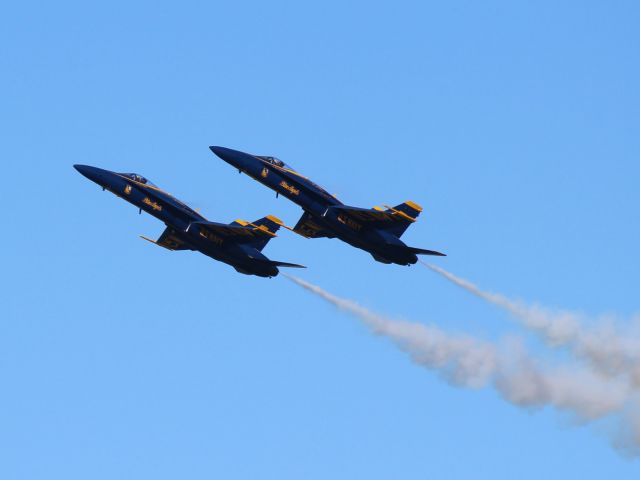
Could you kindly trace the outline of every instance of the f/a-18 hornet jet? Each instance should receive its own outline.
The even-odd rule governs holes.
[[[300,265],[270,260],[260,252],[282,225],[282,221],[271,215],[251,223],[241,220],[236,220],[228,224],[209,222],[203,216],[152,183],[142,176],[134,173],[118,173],[86,165],[73,165],[80,173],[97,184],[139,208],[140,213],[144,211],[164,222],[167,227],[157,241],[141,236],[145,240],[170,250],[193,250],[198,251],[214,259],[230,265],[240,273],[265,277],[275,277],[279,274],[278,266],[304,268]]]
[[[417,263],[417,254],[445,256],[439,252],[408,246],[399,239],[405,231],[417,218],[422,210],[418,204],[408,201],[394,207],[375,207],[371,209],[354,207],[345,205],[334,196],[275,157],[254,155],[218,146],[210,146],[211,151],[225,161],[246,174],[302,207],[304,213],[294,228],[295,232],[307,238],[337,238],[353,246],[369,252],[376,261],[389,264],[409,265]]]

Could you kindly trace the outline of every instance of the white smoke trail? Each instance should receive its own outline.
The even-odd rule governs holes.
[[[287,278],[342,310],[355,316],[376,333],[388,337],[400,348],[408,353],[415,363],[442,374],[450,383],[471,388],[480,388],[491,385],[508,401],[514,405],[531,408],[549,406],[574,414],[577,418],[586,422],[615,413],[620,421],[612,437],[612,445],[626,456],[640,457],[640,403],[626,383],[616,379],[606,379],[599,375],[571,366],[554,369],[542,368],[537,361],[527,354],[520,342],[514,342],[506,349],[498,349],[495,345],[466,336],[453,336],[436,327],[392,319],[372,311],[350,300],[336,296],[315,285],[293,276],[282,274]]]
[[[503,295],[485,291],[465,279],[460,278],[438,266],[421,262],[430,269],[465,290],[505,310],[518,320],[527,328],[537,333],[548,345],[556,347],[569,347],[575,356],[585,360],[600,373],[610,377],[621,376],[628,376],[633,386],[640,387],[640,332],[635,331],[621,332],[609,320],[596,325],[586,326],[591,322],[579,313],[563,310],[555,310],[536,305],[530,305],[509,298]]]
[[[376,333],[387,337],[409,354],[415,363],[440,373],[451,383],[472,388],[478,388],[493,385],[507,401],[518,406],[533,407],[551,406],[574,414],[580,419],[586,421],[596,419],[623,409],[629,397],[629,389],[624,382],[606,380],[591,372],[569,367],[553,370],[542,368],[517,342],[508,349],[500,350],[495,345],[466,336],[453,336],[436,327],[392,319],[374,312],[350,300],[338,297],[317,286],[296,277],[284,275],[289,279],[337,307],[357,317]]]

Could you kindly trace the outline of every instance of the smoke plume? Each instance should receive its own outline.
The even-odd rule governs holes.
[[[357,317],[376,334],[389,338],[401,349],[409,354],[412,360],[419,365],[439,373],[452,384],[472,388],[494,386],[505,399],[515,405],[527,407],[540,407],[549,406],[572,413],[578,418],[585,421],[596,419],[623,409],[629,397],[629,391],[625,383],[604,379],[590,371],[568,366],[554,369],[546,368],[528,354],[520,342],[513,342],[505,348],[464,335],[451,335],[434,326],[393,319],[374,312],[350,300],[336,296],[317,286],[296,277],[285,275],[290,280],[340,309]]]
[[[640,332],[634,331],[621,332],[617,326],[610,320],[595,322],[576,312],[548,308],[511,299],[501,294],[484,291],[472,283],[434,265],[423,263],[427,267],[461,288],[506,311],[523,325],[537,334],[551,347],[568,347],[576,357],[587,361],[594,370],[603,375],[610,377],[627,377],[635,387],[640,387]]]
[[[623,379],[605,377],[595,372],[572,364],[550,369],[528,353],[520,340],[513,339],[501,348],[494,344],[464,335],[452,335],[434,326],[394,319],[368,309],[351,300],[336,296],[317,286],[294,276],[283,274],[286,278],[338,308],[358,318],[375,333],[388,338],[402,350],[409,354],[413,362],[440,374],[451,384],[471,388],[494,387],[504,399],[514,405],[527,408],[541,408],[547,406],[568,412],[584,423],[613,414],[618,421],[616,429],[612,436],[612,445],[624,454],[633,457],[640,456],[640,412],[638,398]]]

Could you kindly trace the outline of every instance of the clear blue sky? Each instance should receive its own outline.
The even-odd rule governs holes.
[[[509,405],[491,390],[459,390],[415,365],[391,344],[282,278],[268,280],[244,276],[199,254],[163,251],[137,237],[159,235],[164,226],[81,177],[72,167],[75,162],[142,174],[219,222],[274,214],[293,225],[302,211],[219,160],[207,148],[211,143],[282,158],[351,205],[395,204],[409,198],[425,206],[422,218],[402,237],[412,245],[449,253],[437,263],[490,289],[531,300],[596,313],[614,311],[626,316],[638,311],[640,134],[640,8],[635,1],[499,2],[226,2],[26,2],[5,3],[0,12],[0,118],[3,222],[0,331],[0,477],[4,479],[225,478],[242,479],[639,478],[640,464],[620,457],[607,443],[604,425],[576,426],[555,411],[526,412]],[[422,268],[384,265],[336,240],[307,240],[285,231],[264,250],[271,258],[309,265],[301,277],[383,312],[491,340],[520,331],[501,314]]]

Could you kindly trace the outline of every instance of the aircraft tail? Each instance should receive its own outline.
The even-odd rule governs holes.
[[[256,226],[263,230],[265,229],[269,232],[275,235],[275,234],[284,223],[278,218],[272,215],[267,216],[259,219],[251,223],[254,226]]]
[[[414,202],[410,201],[406,201],[394,207],[384,206],[387,207],[386,212],[393,213],[399,217],[398,221],[395,222],[384,229],[390,233],[400,238],[407,229],[417,218],[423,210],[421,206]]]
[[[254,240],[247,242],[248,245],[250,245],[260,251],[265,247],[270,240],[276,236],[276,232],[285,224],[278,218],[272,215],[268,215],[253,222],[248,222],[241,220],[237,220],[231,223],[234,224],[256,228],[264,233],[265,235]]]

